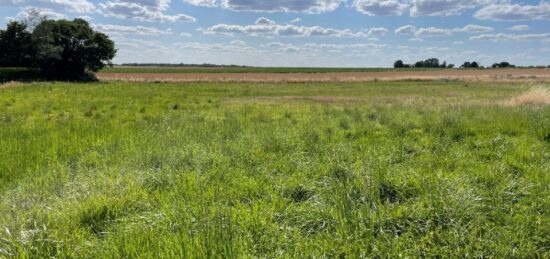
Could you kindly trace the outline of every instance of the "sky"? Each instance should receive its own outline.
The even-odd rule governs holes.
[[[486,66],[497,62],[506,61],[518,65],[550,65],[550,1],[527,0],[523,1],[496,0],[253,0],[0,0],[0,27],[4,29],[9,20],[21,20],[25,18],[29,10],[33,8],[52,19],[67,19],[82,18],[88,20],[94,29],[106,33],[115,43],[118,50],[114,63],[197,63],[230,64],[255,66],[324,67],[391,67],[394,61],[400,59],[407,63],[434,57],[458,65],[466,61],[477,61]]]

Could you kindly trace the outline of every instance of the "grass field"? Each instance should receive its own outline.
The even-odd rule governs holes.
[[[297,67],[214,67],[210,68],[200,67],[150,67],[114,66],[116,67],[106,68],[100,71],[103,73],[323,73],[346,72],[374,72],[397,71],[420,71],[445,70],[437,68],[405,68],[401,69],[385,68],[319,68]]]
[[[109,82],[89,84],[45,83],[0,85],[0,257],[150,258],[317,257],[417,257],[550,258],[550,105],[540,104],[548,100],[548,85],[540,85],[422,81],[395,82],[290,84],[150,83]]]

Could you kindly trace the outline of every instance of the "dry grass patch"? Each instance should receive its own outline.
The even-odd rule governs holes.
[[[527,91],[522,93],[519,95],[505,102],[505,105],[511,106],[526,105],[550,105],[550,87],[545,87],[539,86],[541,87],[534,87]]]
[[[1,83],[0,84],[0,89],[4,89],[11,88],[19,87],[24,85],[24,83],[13,81],[9,81],[11,82]]]

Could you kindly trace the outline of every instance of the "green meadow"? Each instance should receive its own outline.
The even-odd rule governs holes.
[[[252,83],[144,83],[106,82],[85,84],[71,83],[0,84],[0,258],[289,258],[386,258],[407,257],[550,258],[550,106],[513,99],[535,88],[549,89],[550,85],[531,85],[515,83],[469,83],[458,81],[402,81],[396,82],[286,84]]]

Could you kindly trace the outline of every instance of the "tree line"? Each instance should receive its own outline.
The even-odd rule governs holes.
[[[398,60],[394,62],[394,68],[453,68],[456,66],[453,64],[448,64],[444,60],[441,64],[438,58],[430,58],[429,59],[418,61],[413,64],[405,64],[402,60]],[[465,61],[459,68],[484,68],[479,62],[475,61]],[[493,68],[510,68],[517,67],[505,61],[504,62],[496,63],[491,66]]]
[[[96,72],[108,65],[112,65],[111,60],[115,57],[116,51],[114,43],[107,35],[93,30],[87,21],[82,19],[66,20],[50,20],[35,11],[24,21],[10,21],[5,30],[0,30],[0,67],[11,67],[24,68],[28,71],[32,71],[34,76],[46,79],[65,80],[81,80],[90,77],[89,72]]]

